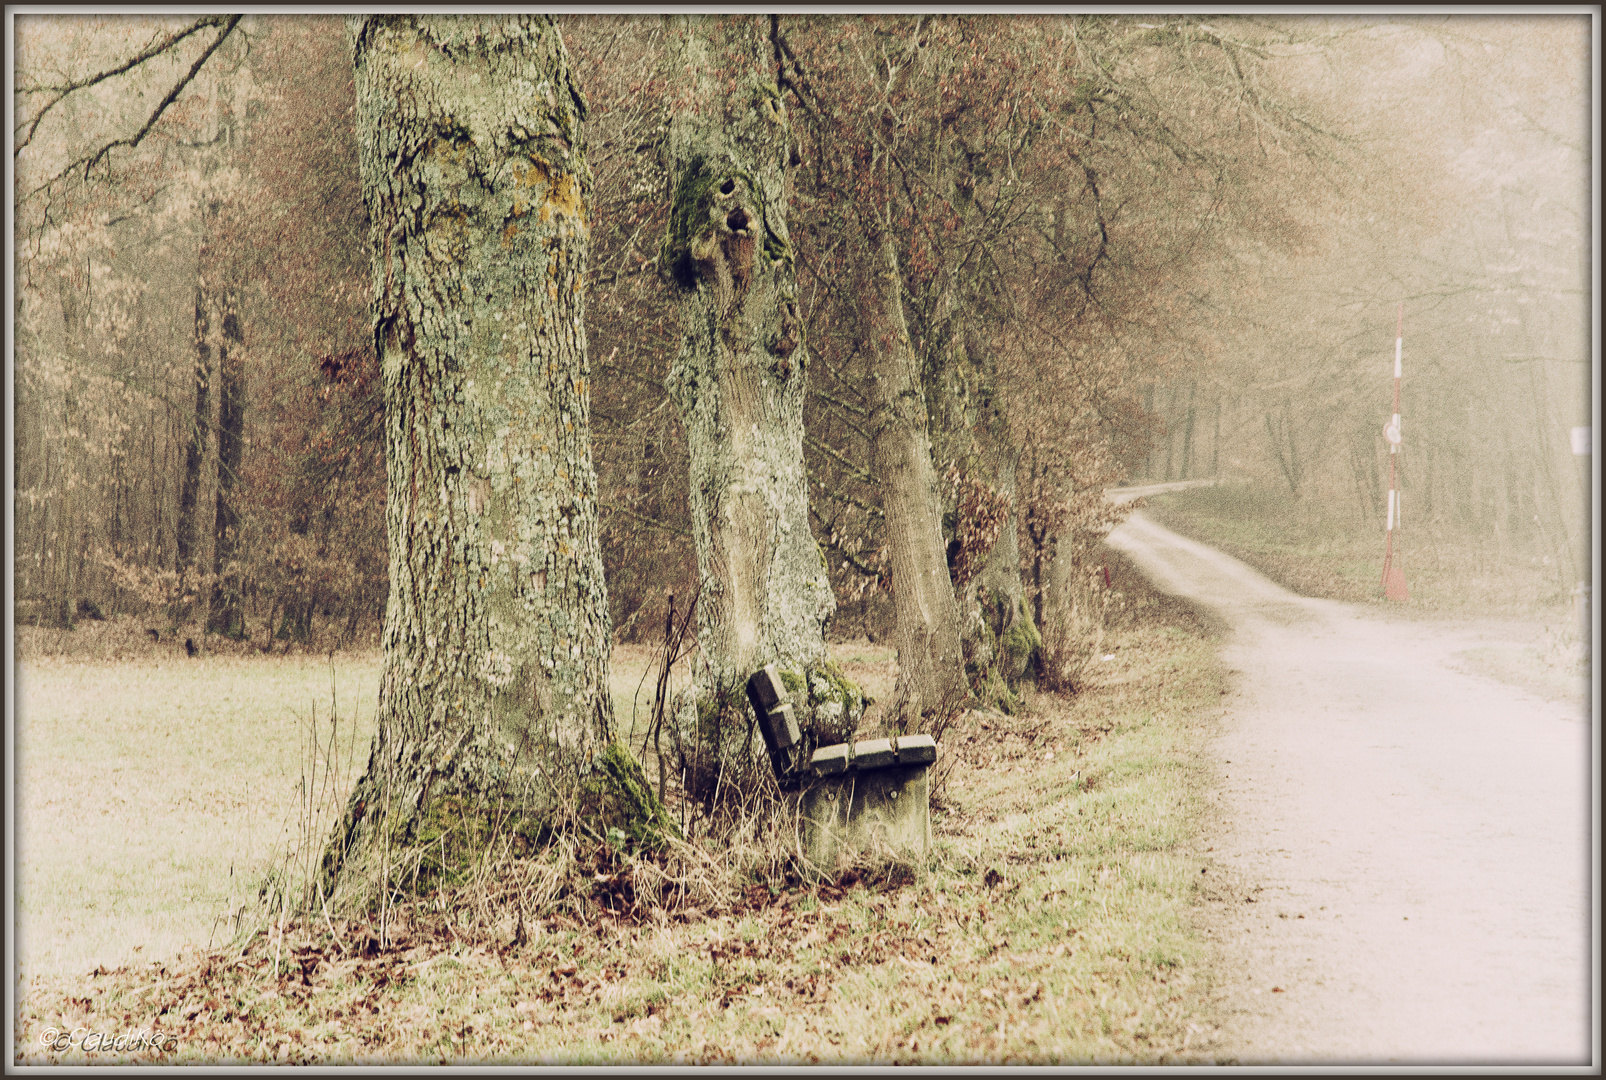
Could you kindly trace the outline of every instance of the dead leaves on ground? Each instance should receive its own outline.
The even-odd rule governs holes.
[[[938,961],[939,935],[896,916],[895,894],[911,877],[852,870],[815,888],[750,885],[721,914],[657,912],[656,922],[636,900],[628,866],[592,873],[592,909],[581,919],[561,912],[530,924],[523,943],[505,936],[466,941],[443,914],[403,910],[384,924],[317,920],[257,936],[242,952],[218,950],[186,954],[167,963],[96,970],[89,978],[89,994],[54,999],[38,991],[20,1013],[17,1060],[73,1060],[27,1042],[47,1026],[102,1025],[109,1029],[150,1030],[208,1061],[301,1062],[347,1059],[391,1052],[397,1043],[395,1014],[423,971],[449,957],[462,968],[511,973],[520,987],[506,1017],[525,1032],[560,1015],[599,1010],[616,1024],[640,1024],[678,1006],[670,1000],[630,1000],[629,988],[651,986],[664,971],[648,938],[668,926],[688,953],[713,967],[711,1004],[723,1010],[740,1003],[818,1006],[831,998],[832,970],[896,962],[927,968]],[[853,896],[871,916],[850,913],[843,901]],[[462,1042],[455,1031],[446,1033],[448,1049]]]
[[[736,890],[677,892],[674,867],[650,866],[603,845],[578,857],[561,909],[536,919],[527,911],[472,934],[424,905],[387,924],[317,922],[255,940],[243,955],[216,952],[149,967],[99,970],[87,993],[35,993],[18,1012],[17,1060],[70,1061],[27,1044],[45,1025],[72,1026],[87,1017],[99,1026],[155,1029],[178,1039],[187,1061],[526,1061],[525,1040],[596,1055],[602,1045],[641,1061],[728,1062],[734,1045],[748,1061],[781,1061],[802,1044],[819,1060],[844,1042],[842,1012],[882,1027],[860,1052],[881,1060],[916,1060],[962,1047],[963,1060],[998,1060],[1017,1024],[1037,1023],[1046,1033],[1072,1021],[1125,1047],[1147,1039],[1149,1004],[1091,1004],[1129,991],[1103,967],[1086,970],[1088,990],[1045,989],[1056,962],[1087,947],[1069,927],[1059,941],[1018,937],[1012,953],[999,918],[1029,899],[1050,904],[1057,890],[1041,892],[1031,864],[1058,860],[1059,841],[1008,847],[984,837],[985,861],[917,880],[905,871],[865,866],[815,884],[781,872]],[[1099,708],[1087,707],[1099,694],[1133,695],[1137,689],[1092,686],[1070,707],[1027,719],[979,718],[975,727],[951,730],[943,746],[969,786],[982,770],[1036,771],[1049,761],[1085,793],[1074,758],[1112,730]],[[950,837],[984,833],[998,801],[967,809],[961,794],[932,823]],[[864,1002],[890,987],[902,994],[879,1011]],[[1107,1030],[1112,1016],[1125,1017],[1120,1033]],[[1035,797],[1010,787],[1011,798]]]

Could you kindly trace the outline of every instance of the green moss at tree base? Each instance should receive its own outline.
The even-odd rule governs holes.
[[[489,848],[496,832],[493,808],[483,804],[472,806],[460,795],[455,794],[432,800],[423,810],[413,847],[416,857],[408,883],[424,890],[439,886],[457,886],[467,881],[473,865]]]
[[[1041,634],[1029,614],[1017,601],[1015,605],[1015,619],[1004,632],[1000,642],[1004,652],[1013,662],[1012,679],[1017,678],[1025,669],[1032,656],[1042,645]]]
[[[564,823],[539,805],[531,788],[521,798],[510,789],[500,794],[451,790],[429,797],[413,819],[392,825],[384,879],[390,888],[418,894],[465,885],[486,856],[496,857],[507,851],[520,858],[542,850]],[[614,827],[642,849],[659,850],[671,839],[683,839],[678,826],[665,809],[638,764],[626,748],[615,741],[598,754],[593,775],[580,787],[566,821],[589,825],[600,835]],[[326,852],[320,887],[330,896],[334,871],[350,872],[353,868]],[[378,876],[357,889],[358,903],[368,902],[380,891]]]
[[[981,616],[973,625],[980,639],[974,646],[975,659],[967,663],[966,673],[974,694],[982,705],[995,708],[1009,715],[1018,713],[1023,703],[1019,693],[1020,682],[1042,644],[1041,634],[1027,611],[1018,601],[998,592],[993,592],[985,599],[979,600]]]
[[[616,804],[616,813],[621,817],[617,823],[630,838],[643,848],[654,850],[663,847],[669,839],[683,839],[679,827],[670,816],[648,781],[639,764],[623,745],[613,741],[599,756],[600,771]]]

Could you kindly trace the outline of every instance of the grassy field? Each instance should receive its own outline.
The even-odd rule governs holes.
[[[348,783],[366,761],[377,683],[377,655],[192,661],[165,657],[107,662],[43,659],[18,663],[17,725],[17,927],[23,975],[61,975],[145,956],[169,956],[181,947],[228,940],[227,914],[241,904],[262,864],[295,830],[310,731],[330,732],[331,702],[341,718],[331,783]]]
[[[469,935],[461,920],[415,908],[393,941],[377,942],[371,926],[322,919],[226,948],[211,925],[239,902],[262,866],[286,822],[298,821],[315,702],[325,721],[332,677],[348,747],[330,774],[343,779],[364,762],[369,730],[348,717],[371,715],[376,658],[25,663],[19,720],[20,880],[18,911],[26,979],[14,1056],[34,1062],[108,1062],[117,1054],[41,1045],[46,1029],[161,1032],[171,1043],[130,1056],[185,1061],[712,1063],[721,1062],[1183,1062],[1203,1006],[1201,952],[1187,921],[1200,867],[1189,847],[1197,795],[1190,746],[1217,706],[1220,684],[1209,638],[1188,612],[1141,593],[1108,632],[1086,689],[1073,700],[1043,697],[1022,717],[976,715],[944,738],[933,802],[934,859],[920,870],[873,862],[813,886],[783,872],[739,871],[731,853],[707,850],[656,856],[575,845],[529,861],[590,889],[525,921],[486,919]],[[657,905],[643,884],[691,867],[732,876],[697,906]],[[885,649],[838,647],[837,656],[873,693],[889,691],[895,670]],[[620,727],[626,727],[648,656],[622,649],[613,666]]]
[[[269,860],[301,835],[320,835],[367,761],[380,671],[378,652],[253,657],[230,655],[191,660],[177,649],[139,649],[143,636],[110,626],[92,629],[105,638],[130,644],[125,659],[95,659],[105,651],[89,641],[74,657],[40,656],[18,664],[18,949],[24,976],[67,974],[229,940],[232,914],[248,899]],[[615,710],[623,729],[645,725],[653,688],[643,677],[651,661],[646,647],[616,649],[612,670]]]

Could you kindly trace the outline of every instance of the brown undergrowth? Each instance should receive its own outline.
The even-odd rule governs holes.
[[[610,839],[567,834],[534,856],[487,858],[483,871],[451,891],[408,899],[381,919],[265,918],[230,946],[33,983],[19,1002],[14,1060],[33,1063],[188,1062],[782,1063],[1185,1062],[1201,1008],[1200,950],[1188,927],[1199,869],[1188,844],[1196,797],[1190,741],[1221,691],[1208,636],[1189,610],[1147,591],[1112,555],[1113,576],[1125,597],[1076,698],[1038,697],[1021,716],[972,713],[944,737],[932,809],[934,848],[930,864],[916,868],[873,853],[822,878],[800,872],[795,827],[773,814],[754,813],[651,854]],[[161,1038],[118,1053],[88,1042],[140,1031]]]
[[[157,611],[141,616],[124,612],[104,617],[79,617],[71,629],[26,624],[19,621],[15,628],[15,648],[18,659],[57,658],[84,660],[188,659],[202,662],[207,656],[245,657],[299,655],[321,656],[337,652],[362,652],[374,650],[379,644],[379,628],[372,619],[352,628],[344,622],[315,616],[306,639],[276,637],[253,619],[248,628],[252,635],[237,638],[215,633],[202,634],[198,621],[174,623]]]

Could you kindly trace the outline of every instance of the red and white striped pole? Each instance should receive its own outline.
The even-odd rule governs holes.
[[[1386,532],[1386,546],[1382,582],[1385,598],[1392,600],[1408,600],[1408,590],[1403,571],[1393,563],[1393,546],[1394,532],[1400,521],[1400,501],[1397,486],[1397,457],[1401,441],[1400,392],[1402,369],[1403,323],[1403,302],[1399,308],[1394,366],[1393,416],[1383,432],[1389,444],[1390,468]]]

